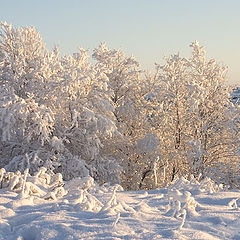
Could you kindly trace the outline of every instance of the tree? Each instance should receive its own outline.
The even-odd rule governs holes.
[[[155,75],[141,71],[139,64],[133,56],[128,57],[122,50],[108,49],[104,43],[94,50],[92,57],[96,62],[91,64],[87,51],[81,48],[74,54],[61,57],[58,48],[48,51],[45,46],[40,35],[35,28],[14,28],[6,23],[1,23],[0,42],[0,163],[10,171],[30,169],[31,173],[37,172],[42,165],[51,173],[60,171],[65,179],[90,175],[100,183],[121,183],[125,189],[149,189],[167,185],[180,176],[190,177],[192,174],[195,178],[210,176],[215,180],[233,186],[238,186],[236,175],[239,171],[239,107],[231,104],[229,92],[232,90],[226,86],[225,79],[226,68],[220,65],[214,60],[207,60],[205,50],[195,41],[191,46],[193,50],[190,58],[183,58],[178,54],[165,58],[165,65],[157,65]]]
[[[229,90],[225,83],[224,75],[226,69],[218,65],[215,60],[207,60],[204,49],[199,46],[198,42],[194,42],[191,46],[193,49],[193,53],[190,59],[181,58],[178,54],[166,59],[165,65],[161,66],[157,66],[157,79],[158,84],[152,96],[152,108],[149,113],[154,116],[151,120],[152,125],[159,137],[164,163],[168,168],[168,182],[172,181],[177,176],[183,175],[188,176],[192,174],[196,177],[200,175],[205,176],[210,174],[217,181],[217,175],[213,175],[213,170],[221,171],[218,167],[220,163],[226,166],[232,166],[233,171],[238,171],[237,163],[239,163],[238,154],[238,149],[239,139],[234,122],[236,112],[230,101]]]
[[[26,153],[36,152],[42,148],[44,144],[49,144],[54,126],[54,116],[52,110],[47,107],[44,103],[43,98],[46,81],[43,75],[46,71],[46,67],[45,60],[48,55],[41,38],[38,32],[33,27],[29,28],[14,28],[5,22],[1,23],[0,44],[1,61],[0,70],[0,92],[1,96],[0,107],[0,127],[0,131],[2,138],[0,142],[2,153],[1,161],[4,165],[17,155],[25,156]]]
[[[79,175],[82,168],[84,174],[88,172],[100,182],[110,181],[117,182],[119,178],[119,172],[118,163],[111,157],[101,154],[100,150],[105,140],[111,138],[117,131],[114,120],[113,107],[109,94],[107,76],[99,69],[88,62],[87,52],[83,49],[79,49],[79,53],[69,56],[59,57],[59,52],[57,48],[50,52],[45,47],[39,34],[35,28],[14,28],[6,23],[1,23],[0,53],[1,59],[0,77],[1,95],[0,108],[1,148],[8,149],[8,158],[4,163],[8,163],[9,168],[17,168],[26,155],[31,156],[30,163],[32,172],[42,165],[47,165],[51,170],[62,171],[66,179]],[[68,160],[72,164],[67,164]],[[17,157],[19,155],[24,157]]]
[[[165,58],[166,62],[164,66],[157,65],[157,80],[158,84],[153,94],[152,99],[153,106],[151,112],[154,116],[151,120],[156,132],[159,137],[162,154],[165,158],[164,162],[168,167],[169,175],[170,179],[166,181],[173,181],[178,174],[182,175],[185,170],[184,161],[185,163],[184,149],[186,142],[186,132],[191,113],[186,109],[190,107],[191,101],[191,97],[188,88],[190,85],[189,81],[188,62],[186,58],[182,58],[178,55],[174,55],[169,58]]]
[[[112,176],[112,172],[118,173],[118,163],[111,157],[101,154],[101,150],[104,146],[105,141],[117,133],[114,114],[113,115],[114,108],[109,95],[108,82],[107,76],[99,69],[91,65],[88,61],[87,51],[79,48],[79,52],[71,56],[63,56],[60,61],[62,69],[59,74],[59,81],[53,91],[56,98],[54,106],[57,106],[56,113],[56,122],[55,133],[58,138],[63,140],[65,146],[72,155],[76,155],[85,160],[92,175],[101,182],[106,181],[106,176]],[[73,169],[69,169],[68,178],[71,176]],[[116,176],[112,181],[117,181]],[[104,164],[107,165],[102,169]]]
[[[93,57],[96,61],[96,67],[106,74],[109,80],[108,85],[111,92],[111,99],[115,108],[114,114],[116,119],[116,125],[121,135],[116,140],[115,138],[114,147],[112,142],[109,143],[108,148],[112,148],[115,158],[120,159],[123,167],[122,182],[123,186],[127,189],[138,189],[142,187],[146,174],[153,172],[152,165],[155,158],[148,151],[144,152],[138,150],[138,142],[143,139],[151,141],[149,137],[149,124],[147,116],[148,94],[153,89],[153,83],[149,81],[151,78],[144,78],[143,73],[140,69],[139,64],[133,56],[127,57],[124,51],[107,48],[106,44],[101,44],[98,48],[94,49]]]
[[[190,146],[198,149],[198,155],[195,150],[194,157],[189,159],[191,160],[192,172],[195,176],[200,174],[203,176],[210,175],[211,177],[220,181],[226,181],[226,175],[224,179],[221,176],[221,171],[223,171],[230,168],[232,172],[239,172],[239,155],[238,151],[239,145],[239,135],[236,123],[239,113],[238,108],[232,105],[230,95],[232,89],[226,85],[226,80],[225,75],[227,68],[218,64],[214,59],[207,60],[205,51],[196,40],[191,46],[193,50],[192,56],[190,60],[192,70],[190,75],[192,80],[198,87],[198,92],[193,109],[194,117],[193,115],[191,138]],[[221,167],[220,171],[219,166],[224,166],[225,170]],[[226,183],[232,185],[231,181]]]

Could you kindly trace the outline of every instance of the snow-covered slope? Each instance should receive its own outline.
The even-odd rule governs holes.
[[[209,179],[205,179],[200,183],[193,179],[189,182],[182,177],[167,189],[131,192],[124,192],[120,186],[96,186],[91,178],[77,179],[63,183],[60,175],[51,176],[50,179],[43,169],[35,176],[24,174],[26,182],[16,181],[10,185],[11,179],[7,181],[7,172],[2,180],[0,192],[0,239],[23,239],[27,240],[40,239],[159,239],[240,239],[240,191],[224,191],[221,186],[216,185]]]

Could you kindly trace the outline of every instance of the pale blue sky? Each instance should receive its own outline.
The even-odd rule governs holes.
[[[220,62],[229,66],[229,72],[228,77],[229,81],[240,84],[240,0],[0,0],[0,21],[6,21],[16,26],[35,26],[41,35],[50,50],[55,44],[59,46],[63,54],[76,52],[78,46],[91,50],[101,42],[107,42],[110,47],[115,48],[120,48],[128,54],[133,54],[145,69],[153,69],[155,62],[162,63],[162,57],[179,52],[183,56],[189,56],[191,49],[188,47],[192,41],[197,40],[206,47],[209,58],[215,58]]]

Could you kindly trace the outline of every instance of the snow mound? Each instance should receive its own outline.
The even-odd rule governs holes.
[[[2,170],[0,197],[0,239],[109,239],[229,239],[239,239],[240,211],[240,191],[225,191],[209,179],[198,181],[194,179],[187,180],[183,178],[178,179],[174,184],[166,189],[145,191],[125,192],[120,185],[111,186],[107,184],[98,186],[91,177],[77,178],[67,182],[63,181],[61,174],[48,174],[45,168],[42,168],[32,177],[27,170],[22,174],[19,172],[13,173]]]

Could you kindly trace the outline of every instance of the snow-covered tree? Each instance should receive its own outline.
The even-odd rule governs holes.
[[[153,89],[153,84],[149,78],[144,77],[139,65],[133,56],[127,57],[125,53],[121,50],[109,49],[105,44],[101,44],[98,48],[94,49],[93,57],[96,61],[96,66],[105,73],[109,80],[108,85],[111,92],[111,98],[115,108],[114,114],[116,119],[116,125],[122,136],[115,140],[115,144],[114,149],[111,142],[109,148],[111,148],[117,158],[122,159],[123,168],[122,183],[125,188],[136,189],[140,188],[145,177],[147,173],[153,172],[152,165],[155,157],[151,156],[149,152],[138,151],[138,141],[142,139],[148,139],[145,135],[149,134],[149,124],[147,116],[148,94]]]
[[[113,163],[113,159],[106,156],[101,155],[100,151],[104,146],[104,142],[109,139],[118,132],[115,125],[114,108],[109,95],[108,83],[108,79],[106,75],[98,69],[89,63],[87,52],[83,49],[79,49],[79,52],[74,54],[73,56],[63,56],[60,61],[62,69],[59,74],[59,83],[54,89],[56,112],[56,121],[55,134],[63,141],[65,146],[71,154],[79,156],[86,161],[87,165],[91,165],[92,174],[98,179],[102,181],[106,181],[105,177],[101,178],[104,174],[107,175],[107,173],[99,172],[100,165],[109,164],[109,166],[109,170],[105,165],[105,171],[109,172],[110,176],[112,171],[117,172],[118,165],[115,161],[115,166],[110,167]],[[112,164],[107,163],[111,160]],[[70,173],[73,169],[69,169]]]
[[[157,80],[158,84],[151,98],[153,106],[149,114],[155,116],[151,118],[151,123],[159,137],[161,150],[163,157],[164,165],[167,166],[168,178],[164,181],[172,181],[177,176],[185,175],[187,176],[192,174],[197,177],[200,173],[203,176],[210,175],[217,180],[218,176],[212,172],[221,171],[219,165],[231,166],[234,171],[238,171],[238,151],[239,137],[235,122],[236,118],[236,110],[230,101],[229,90],[225,82],[225,68],[217,64],[215,60],[207,60],[203,47],[200,47],[198,42],[194,42],[191,46],[193,50],[192,56],[188,59],[182,58],[178,55],[174,55],[166,59],[166,63],[163,66],[157,65]]]
[[[157,65],[155,75],[141,71],[139,64],[133,56],[128,57],[122,50],[109,49],[104,43],[94,50],[92,57],[96,63],[90,63],[87,51],[81,48],[74,55],[60,56],[58,47],[48,51],[39,33],[34,27],[15,28],[5,22],[1,24],[0,37],[0,166],[12,171],[29,169],[30,173],[39,172],[42,167],[51,174],[61,172],[64,179],[91,176],[100,183],[110,182],[115,183],[120,181],[125,189],[148,189],[166,185],[179,176],[211,176],[214,180],[237,187],[236,175],[239,171],[239,107],[231,104],[229,90],[225,82],[226,68],[220,65],[214,60],[207,60],[205,50],[195,41],[191,46],[193,50],[190,58],[183,58],[178,54],[165,58],[165,65]]]
[[[151,98],[152,103],[152,107],[149,114],[154,116],[151,119],[151,123],[160,139],[161,150],[165,163],[168,167],[168,180],[165,181],[173,181],[177,174],[182,175],[185,170],[184,161],[185,163],[184,149],[187,140],[186,137],[186,131],[188,127],[188,123],[191,117],[191,112],[188,111],[191,104],[191,96],[189,90],[190,83],[188,65],[188,59],[182,58],[178,55],[174,55],[169,58],[165,58],[166,63],[163,66],[157,65],[156,70],[157,71],[156,76],[158,84]]]
[[[0,127],[1,139],[0,143],[1,149],[1,164],[5,164],[18,155],[24,156],[28,152],[33,152],[43,147],[44,144],[49,144],[54,126],[54,116],[52,110],[44,104],[44,92],[46,92],[46,78],[42,77],[45,72],[46,66],[45,60],[48,53],[39,34],[35,28],[14,28],[5,22],[1,23],[0,42],[1,63],[0,68],[0,93],[1,97],[0,104]]]
[[[103,148],[105,139],[110,139],[117,131],[115,124],[114,109],[108,88],[108,77],[99,69],[88,62],[87,52],[80,48],[78,53],[68,56],[60,57],[57,48],[50,52],[45,48],[39,33],[33,28],[14,28],[6,23],[1,23],[0,56],[0,74],[1,100],[0,125],[2,157],[7,150],[6,160],[1,160],[2,164],[9,163],[9,168],[19,166],[17,162],[25,161],[25,155],[32,156],[31,163],[39,166],[44,165],[54,169],[51,163],[58,162],[58,170],[63,172],[65,178],[71,178],[76,176],[82,167],[84,175],[87,171],[99,181],[118,181],[120,169],[116,161],[110,156],[101,154],[99,149]],[[37,167],[30,167],[30,171],[35,169]],[[34,157],[37,153],[41,158]],[[68,160],[71,164],[67,164]]]
[[[192,105],[193,119],[191,123],[191,139],[189,143],[190,150],[190,156],[193,148],[194,155],[190,159],[191,172],[196,176],[200,174],[205,175],[210,174],[215,179],[219,178],[222,182],[221,176],[222,166],[219,170],[219,165],[223,165],[228,169],[230,166],[232,172],[237,172],[239,169],[239,155],[238,151],[239,145],[239,137],[237,121],[239,113],[238,108],[233,106],[230,100],[230,96],[231,88],[226,85],[226,72],[227,68],[218,64],[215,59],[207,60],[204,48],[196,41],[191,46],[193,50],[192,56],[190,59],[190,66],[192,70],[190,74],[193,84],[197,86],[195,101]],[[215,173],[213,174],[213,169]]]

